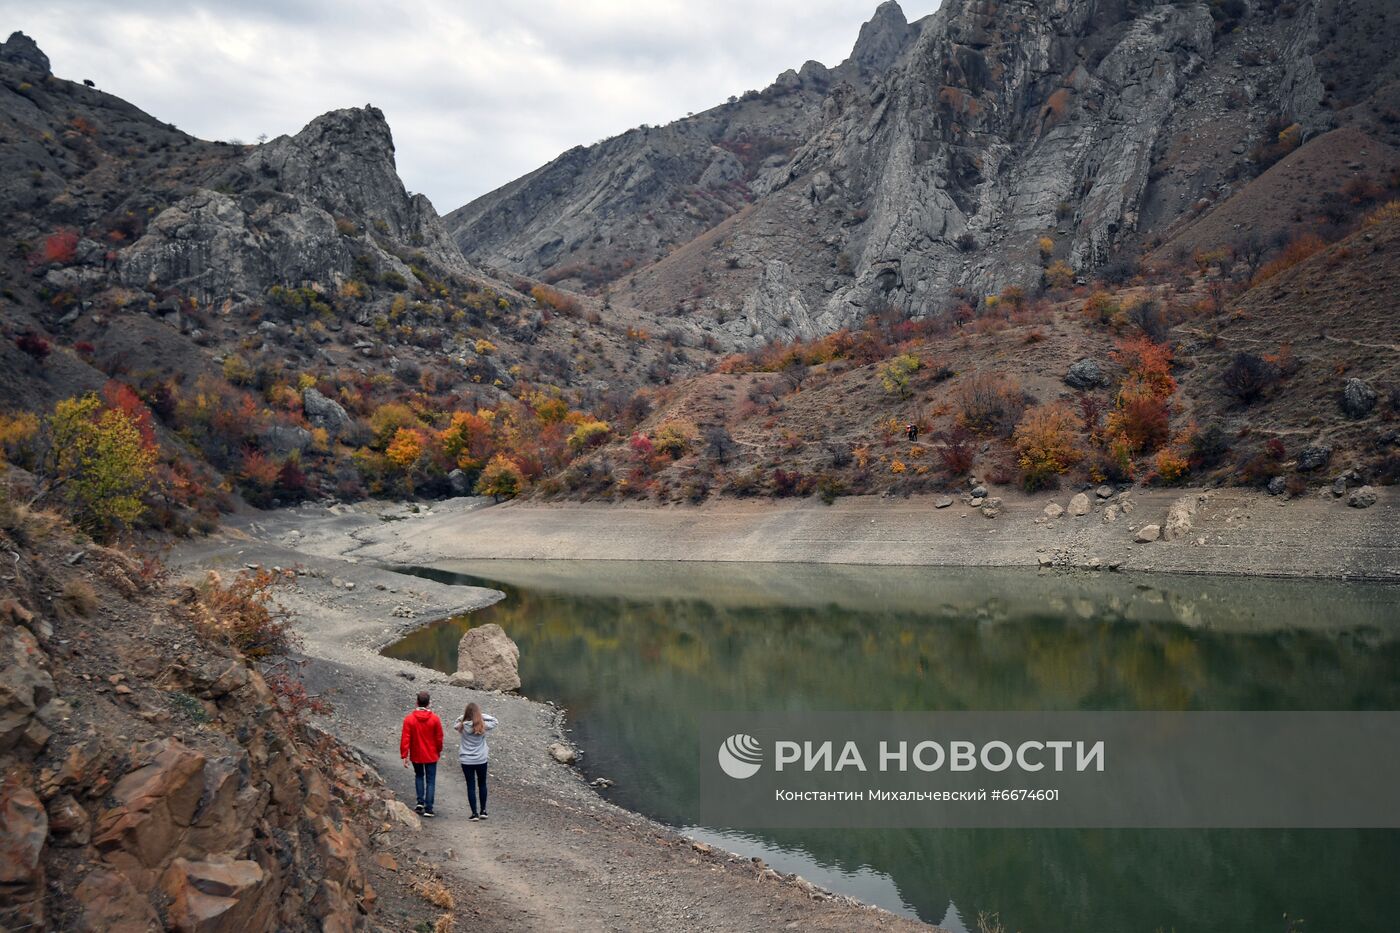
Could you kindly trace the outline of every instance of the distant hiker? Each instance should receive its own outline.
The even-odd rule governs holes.
[[[906,437],[911,442],[916,442],[919,434],[919,426],[915,423],[909,423],[906,427]]]
[[[478,704],[474,702],[467,705],[462,716],[454,724],[454,729],[460,734],[459,759],[466,781],[471,814],[469,820],[474,821],[487,818],[487,777],[489,750],[485,734],[496,727],[497,721],[492,715],[483,713]],[[478,795],[480,806],[478,811]]]
[[[400,754],[406,768],[411,762],[414,772],[417,801],[415,811],[426,817],[433,817],[436,769],[443,748],[444,732],[440,718],[429,709],[430,695],[426,690],[417,694],[417,708],[405,716],[402,727],[400,747]]]

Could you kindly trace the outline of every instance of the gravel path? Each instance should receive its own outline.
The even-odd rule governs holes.
[[[436,816],[416,831],[391,832],[400,872],[412,872],[420,863],[435,866],[456,895],[459,930],[747,930],[785,928],[824,931],[863,929],[915,930],[929,927],[818,889],[752,861],[693,843],[667,828],[608,803],[575,770],[555,762],[546,751],[551,743],[567,740],[561,711],[548,704],[450,686],[441,674],[379,655],[377,650],[411,629],[442,616],[490,604],[502,595],[492,590],[439,584],[328,555],[356,547],[359,533],[388,524],[358,510],[350,516],[309,509],[232,522],[215,536],[186,546],[170,558],[176,570],[193,575],[210,568],[230,573],[249,565],[298,569],[295,581],[277,588],[277,599],[296,616],[307,662],[303,673],[310,692],[328,698],[335,710],[323,725],[373,763],[403,802],[414,802],[413,775],[396,758],[400,723],[419,689],[429,689],[450,736],[438,777]],[[464,781],[456,762],[451,722],[470,700],[479,702],[501,722],[491,736],[491,820],[469,823]]]

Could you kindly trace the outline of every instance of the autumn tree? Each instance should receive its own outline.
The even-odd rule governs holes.
[[[1084,457],[1075,443],[1076,416],[1067,406],[1055,404],[1038,406],[1028,410],[1015,429],[1013,440],[1022,474],[1023,485],[1029,492],[1055,483],[1057,476],[1066,472]]]
[[[501,454],[496,454],[484,468],[478,481],[476,491],[478,495],[490,495],[497,501],[503,498],[510,499],[516,497],[524,488],[525,480],[520,468],[510,459]]]
[[[95,394],[60,401],[48,421],[51,449],[49,460],[49,486],[46,492],[62,500],[79,525],[96,536],[107,536],[134,523],[144,511],[143,497],[150,487],[157,458],[155,448],[143,442],[139,424],[121,409],[105,408]]]
[[[406,427],[398,429],[385,452],[387,458],[399,471],[407,472],[413,469],[425,452],[426,439],[423,431]]]
[[[920,368],[921,362],[917,356],[910,354],[901,354],[879,368],[879,375],[885,391],[902,399],[909,398],[909,385],[913,374]]]

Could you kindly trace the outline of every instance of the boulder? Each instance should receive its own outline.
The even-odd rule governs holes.
[[[269,911],[260,897],[265,875],[259,863],[249,860],[227,861],[193,861],[177,857],[162,876],[161,889],[170,900],[169,915],[172,927],[183,933],[238,933],[245,930],[266,929]]]
[[[1105,500],[1111,498],[1114,494],[1113,488],[1107,485],[1101,485],[1094,491],[1097,498]]]
[[[1189,495],[1178,498],[1169,508],[1165,522],[1161,529],[1163,540],[1173,540],[1183,537],[1191,530],[1193,518],[1195,514],[1200,500],[1197,495]]]
[[[1108,384],[1108,379],[1099,364],[1091,358],[1082,358],[1070,366],[1064,378],[1066,384],[1075,389],[1086,390],[1099,387]]]
[[[1087,515],[1091,510],[1091,504],[1087,495],[1083,493],[1078,493],[1071,499],[1068,510],[1069,514],[1076,517]]]
[[[519,648],[506,634],[500,626],[493,622],[467,630],[459,641],[458,652],[458,672],[471,672],[475,679],[475,686],[480,689],[509,691],[519,689],[521,683],[518,670]]]
[[[985,486],[980,484],[971,489],[970,494],[972,497],[978,499],[988,497],[988,491]]]
[[[1343,386],[1340,405],[1343,411],[1348,417],[1359,419],[1368,416],[1375,409],[1377,402],[1377,393],[1369,384],[1358,378],[1349,378]]]
[[[88,874],[74,891],[74,898],[82,910],[81,930],[85,933],[157,933],[164,929],[150,901],[124,876],[115,872],[99,869]]]
[[[1158,540],[1160,536],[1161,530],[1160,526],[1155,524],[1141,526],[1137,531],[1134,539],[1136,543],[1150,543]]]
[[[334,439],[343,436],[353,425],[353,420],[340,404],[322,394],[315,387],[308,387],[303,392],[303,407],[306,417],[315,427],[325,429]]]
[[[1377,503],[1378,499],[1378,495],[1375,489],[1368,485],[1354,490],[1348,498],[1347,503],[1350,507],[1361,509],[1369,508]]]
[[[1065,509],[1056,503],[1052,502],[1045,507],[1043,511],[1045,517],[1052,520],[1061,517],[1064,513]]]
[[[941,496],[935,501],[934,506],[935,509],[944,509],[952,506],[954,501],[950,496]]]
[[[1324,445],[1314,445],[1303,448],[1298,455],[1297,466],[1300,471],[1312,471],[1326,466],[1332,455],[1332,447]]]
[[[476,682],[474,674],[470,671],[459,670],[451,675],[448,680],[449,685],[456,687],[470,688],[476,686]]]
[[[1285,478],[1281,476],[1275,476],[1267,484],[1267,492],[1272,496],[1277,496],[1283,494],[1286,490],[1287,484]]]
[[[1112,523],[1117,521],[1121,514],[1120,506],[1116,504],[1108,504],[1104,510],[1103,519],[1103,523]]]
[[[0,60],[41,78],[47,77],[50,73],[50,62],[34,40],[21,31],[15,31],[9,36],[8,40],[0,44]]]
[[[385,804],[387,817],[406,828],[414,830],[421,830],[422,826],[421,820],[416,813],[403,803],[397,800],[387,800]]]
[[[3,929],[45,929],[44,900],[45,877],[41,858],[48,833],[47,814],[37,794],[26,784],[21,783],[17,773],[12,773],[0,787],[0,918],[4,919]]]
[[[552,758],[561,764],[572,765],[577,759],[576,751],[563,743],[553,743],[547,748]]]
[[[452,470],[448,475],[448,481],[454,496],[462,497],[470,495],[472,491],[472,485],[467,474],[459,468]]]
[[[204,791],[205,756],[172,738],[148,743],[141,749],[141,757],[147,763],[123,775],[110,793],[115,805],[100,816],[93,837],[93,844],[107,855],[108,860],[119,867],[158,869],[168,864],[180,839],[190,827]]]
[[[313,438],[311,432],[299,426],[274,424],[262,431],[259,437],[259,446],[264,450],[283,459],[293,453],[304,453],[312,446]]]
[[[0,754],[8,751],[23,739],[36,714],[54,695],[53,679],[46,669],[47,658],[34,635],[28,628],[7,625],[0,633]],[[16,603],[15,608],[31,619],[30,614]]]
[[[86,845],[90,838],[90,819],[88,813],[74,797],[64,792],[50,800],[47,807],[49,831],[60,846],[78,847]]]

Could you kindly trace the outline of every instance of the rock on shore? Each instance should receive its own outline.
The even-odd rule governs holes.
[[[499,625],[489,623],[468,630],[461,638],[458,649],[458,671],[454,678],[464,677],[477,689],[509,691],[518,690],[521,685],[518,669],[520,650]]]

